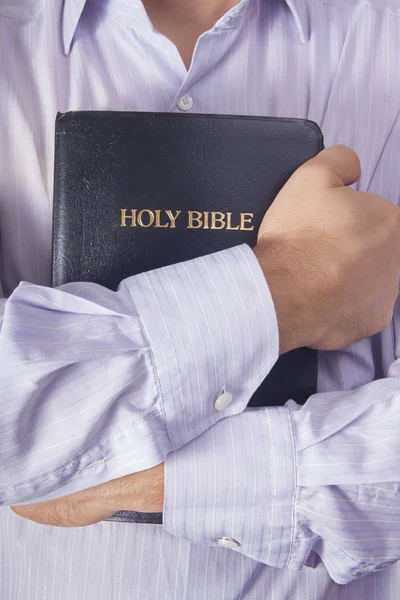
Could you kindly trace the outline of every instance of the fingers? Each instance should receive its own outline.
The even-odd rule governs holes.
[[[351,149],[343,145],[335,145],[321,151],[318,155],[306,162],[304,166],[310,169],[310,174],[313,173],[314,184],[322,186],[320,187],[332,186],[336,187],[350,185],[356,182],[361,177],[361,167],[358,155]]]

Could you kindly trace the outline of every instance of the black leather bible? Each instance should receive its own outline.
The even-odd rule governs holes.
[[[284,184],[298,167],[323,149],[323,136],[317,124],[305,119],[218,115],[97,111],[80,111],[56,115],[56,124],[53,232],[53,261],[52,284],[56,286],[73,281],[92,281],[115,290],[123,279],[139,273],[201,256],[243,243],[254,246],[263,216]],[[250,400],[249,406],[283,405],[290,397],[302,404],[316,391],[317,373],[317,351],[301,348],[281,356],[270,373]],[[137,517],[108,519],[141,522],[160,522],[159,517]]]

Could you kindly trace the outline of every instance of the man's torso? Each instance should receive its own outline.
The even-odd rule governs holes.
[[[190,112],[299,117],[316,121],[323,131],[326,146],[344,142],[359,153],[364,172],[356,188],[380,193],[397,203],[400,183],[399,135],[400,86],[396,74],[400,43],[394,34],[400,11],[395,1],[364,3],[344,0],[293,2],[293,12],[283,0],[242,2],[236,11],[197,41],[191,69],[187,72],[173,43],[150,28],[139,2],[87,2],[79,19],[81,1],[65,3],[64,14],[61,0],[51,3],[0,2],[0,115],[0,269],[4,294],[9,295],[22,279],[44,285],[50,285],[54,127],[56,113],[70,110],[179,111],[178,102],[186,95],[194,101]],[[102,522],[92,527],[72,530],[48,528],[20,519],[7,508],[0,509],[0,589],[2,598],[112,599],[122,598],[155,599],[246,598],[328,598],[376,598],[389,600],[400,582],[398,565],[341,589],[333,584],[323,568],[292,573],[277,571],[223,548],[207,548],[170,536],[162,527]],[[377,337],[359,343],[349,352],[324,354],[319,366],[319,389],[351,389],[383,375],[394,358],[394,330],[390,328]]]

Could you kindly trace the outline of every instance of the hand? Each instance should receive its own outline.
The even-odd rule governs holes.
[[[324,150],[297,170],[282,189],[267,212],[261,225],[255,252],[266,277],[276,309],[280,336],[280,353],[303,346],[324,350],[338,349],[382,331],[390,323],[399,289],[400,267],[400,209],[388,200],[376,194],[357,191],[346,186],[356,182],[361,174],[358,156],[346,146],[337,145]]]
[[[63,527],[79,527],[94,524],[122,510],[132,510],[140,512],[162,512],[164,499],[164,464],[162,463],[153,468],[112,480],[103,484],[53,500],[28,505],[12,506],[11,509],[18,515],[41,524]]]

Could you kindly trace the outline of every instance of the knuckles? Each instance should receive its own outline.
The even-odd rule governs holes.
[[[310,160],[299,167],[293,176],[302,184],[306,183],[308,185],[312,184],[324,188],[329,188],[333,186],[341,185],[341,182],[339,178],[328,165],[321,162]]]

